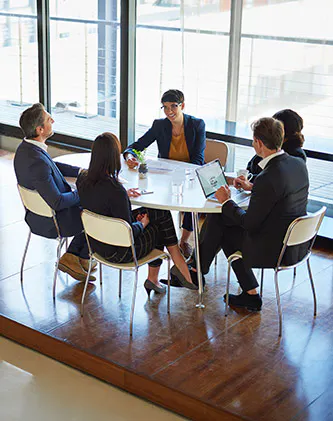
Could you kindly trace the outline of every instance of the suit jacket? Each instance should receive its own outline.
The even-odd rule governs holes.
[[[242,251],[245,264],[251,267],[274,267],[281,251],[285,234],[290,223],[297,217],[306,215],[309,182],[307,169],[304,161],[284,153],[270,160],[254,182],[249,206],[246,212],[231,201],[226,202],[222,208],[222,214],[231,225],[237,225],[244,228],[245,234]],[[294,246],[289,248],[283,263],[290,264],[294,263],[306,254],[307,247]]]
[[[36,190],[56,213],[57,220],[59,225],[60,231],[63,236],[71,236],[80,233],[83,229],[80,215],[81,209],[79,205],[79,197],[77,191],[72,191],[64,176],[74,177],[78,176],[79,168],[64,164],[54,162],[48,153],[41,148],[28,142],[23,141],[19,146],[16,152],[14,160],[14,167],[18,183],[22,186],[32,190]],[[49,238],[56,238],[57,234],[52,218],[39,216],[29,211],[26,211],[25,219],[30,228],[33,233]]]
[[[282,149],[290,155],[293,156],[303,159],[305,163],[307,158],[304,151],[301,146],[296,147],[287,141],[282,145]],[[257,164],[263,159],[260,156],[256,155],[247,163],[247,168],[249,172],[253,174],[253,177],[251,181],[253,182],[258,174],[262,171],[261,167]]]
[[[134,154],[133,149],[141,151],[148,147],[156,140],[158,148],[158,157],[168,159],[172,135],[172,123],[167,118],[163,119],[154,120],[152,127],[137,141],[127,147],[123,154],[130,153]],[[206,139],[205,124],[203,120],[186,114],[184,114],[184,132],[191,163],[200,165],[204,165],[204,152],[206,144]]]

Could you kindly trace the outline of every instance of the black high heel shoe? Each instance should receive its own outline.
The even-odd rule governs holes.
[[[166,288],[165,286],[159,287],[148,279],[147,279],[144,284],[144,287],[146,291],[149,298],[150,298],[150,293],[152,290],[156,293],[163,294],[166,292]]]

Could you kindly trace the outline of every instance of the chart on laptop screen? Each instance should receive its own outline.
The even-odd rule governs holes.
[[[217,191],[222,185],[226,185],[227,183],[219,162],[215,161],[205,165],[199,169],[197,171],[203,189],[206,196],[207,197]]]

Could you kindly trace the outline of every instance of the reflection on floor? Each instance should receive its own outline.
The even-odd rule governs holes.
[[[217,268],[212,267],[206,281],[205,300],[206,307],[203,311],[195,308],[197,293],[182,289],[173,289],[171,299],[171,316],[166,314],[166,296],[152,295],[150,302],[143,288],[147,269],[141,269],[134,321],[134,340],[129,339],[128,331],[133,279],[131,274],[124,276],[122,298],[118,300],[117,287],[118,273],[112,269],[103,271],[103,286],[90,284],[87,296],[85,316],[82,320],[78,312],[83,285],[62,274],[58,278],[56,301],[52,300],[52,277],[55,254],[55,242],[33,237],[24,272],[24,288],[20,288],[19,269],[27,233],[12,167],[12,156],[4,153],[0,160],[0,292],[0,329],[4,335],[75,367],[150,400],[194,420],[246,420],[281,421],[292,420],[333,421],[333,251],[317,248],[312,258],[312,268],[318,296],[318,317],[313,319],[312,298],[306,268],[300,268],[294,281],[291,272],[282,273],[280,285],[284,319],[283,338],[278,340],[278,323],[272,272],[265,272],[263,311],[257,314],[231,310],[228,319],[223,316],[224,307],[223,300],[226,277],[226,261],[220,253]],[[232,289],[237,290],[236,278],[232,278]],[[21,364],[10,363],[27,371]],[[53,370],[52,376],[58,376],[58,370]]]
[[[174,414],[98,380],[90,376],[86,375],[33,351],[16,344],[6,339],[0,338],[0,419],[4,421],[32,421],[41,420],[56,421],[60,420],[101,421],[117,420],[121,421],[144,420],[175,421],[185,420],[180,416]]]

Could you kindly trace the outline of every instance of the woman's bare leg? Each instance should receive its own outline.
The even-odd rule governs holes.
[[[179,245],[175,245],[173,246],[168,246],[167,248],[175,265],[176,265],[181,272],[182,274],[189,283],[192,283],[192,281],[190,273],[187,265],[182,255],[178,246]]]
[[[163,286],[159,281],[158,277],[159,273],[160,267],[154,267],[148,266],[148,275],[147,279],[149,280],[160,288],[164,287]]]

